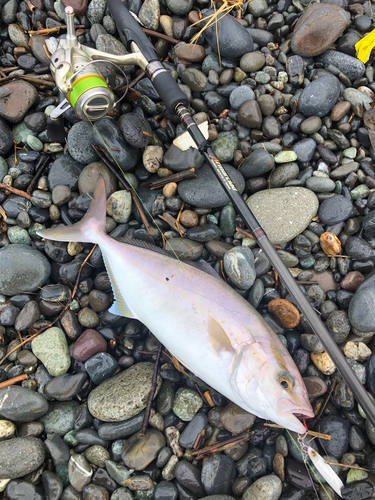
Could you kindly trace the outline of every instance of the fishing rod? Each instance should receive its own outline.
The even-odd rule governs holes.
[[[170,114],[178,115],[198,148],[246,225],[284,283],[311,327],[322,343],[333,362],[371,422],[375,427],[375,406],[365,389],[349,365],[340,349],[292,276],[258,222],[241,196],[235,185],[214,153],[210,145],[193,119],[188,109],[190,101],[160,61],[158,54],[138,23],[121,0],[107,0],[107,5],[120,33],[125,36],[130,53],[122,56],[108,54],[79,44],[75,36],[74,23],[74,12],[71,6],[65,9],[67,21],[67,38],[59,41],[59,46],[54,49],[47,44],[47,48],[51,53],[51,70],[55,77],[57,85],[66,98],[48,117],[48,132],[52,140],[61,140],[64,136],[63,113],[72,106],[80,118],[87,121],[94,121],[106,115],[116,105],[113,93],[95,65],[98,60],[116,65],[138,65],[150,79]]]

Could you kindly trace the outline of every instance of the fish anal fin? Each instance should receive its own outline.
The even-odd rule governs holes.
[[[234,353],[235,351],[227,335],[222,327],[212,316],[208,316],[208,329],[209,339],[212,346],[215,352],[219,353],[225,351]]]
[[[132,312],[128,305],[126,303],[122,296],[119,288],[113,273],[108,263],[108,261],[103,254],[103,258],[105,265],[110,281],[115,301],[110,308],[109,312],[113,314],[130,318],[134,319],[138,319]]]

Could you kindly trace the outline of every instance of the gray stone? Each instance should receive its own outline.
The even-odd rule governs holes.
[[[313,81],[304,89],[299,98],[298,107],[300,112],[307,117],[314,116],[322,117],[328,114],[338,100],[340,93],[340,85],[338,79],[332,75],[325,75]]]
[[[45,398],[41,395],[33,391],[23,387],[15,385],[0,390],[0,414],[7,419],[19,422],[29,422],[43,416],[48,410],[48,404]]]
[[[269,153],[263,149],[257,149],[250,154],[246,160],[241,166],[239,171],[243,175],[245,179],[248,179],[254,177],[262,176],[267,173],[273,169],[275,164],[274,157]]]
[[[243,290],[248,290],[253,284],[256,278],[256,274],[253,254],[249,247],[235,247],[224,254],[224,268],[231,281],[238,287]]]
[[[26,293],[35,292],[47,282],[51,272],[51,268],[49,263],[45,256],[37,250],[27,245],[13,244],[0,249],[0,293],[6,295],[15,295],[21,293]]]
[[[351,301],[349,307],[348,314],[351,326],[362,332],[375,332],[375,286],[370,286],[357,291]]]
[[[13,479],[22,477],[37,469],[43,462],[45,458],[45,451],[43,443],[41,440],[33,437],[21,437],[0,442],[0,479]]]
[[[87,122],[80,121],[72,126],[68,133],[67,142],[68,140],[69,154],[78,162],[85,165],[98,160],[98,158],[94,150],[91,145],[94,142],[93,137],[93,128],[91,124]]]
[[[326,52],[317,57],[317,61],[326,64],[331,64],[335,66],[346,75],[349,79],[353,81],[363,76],[365,72],[365,65],[358,59],[342,52],[338,51],[331,50],[327,50]]]
[[[190,148],[186,151],[182,151],[176,146],[172,143],[168,150],[166,152],[163,157],[163,162],[165,166],[175,172],[179,172],[185,170],[191,169],[192,168],[197,169],[201,167],[204,161],[204,157],[200,154],[198,150],[194,148]]]
[[[282,483],[280,479],[275,475],[268,475],[256,480],[243,494],[243,500],[278,500],[281,494],[282,490]]]
[[[146,406],[148,397],[150,391],[154,367],[153,363],[146,362],[144,363],[139,363],[105,381],[91,392],[88,399],[88,404],[90,412],[94,417],[106,422],[116,422],[128,419],[140,413]],[[161,378],[159,374],[157,387],[155,393],[156,397],[161,385]]]
[[[78,401],[68,401],[64,402],[54,402],[50,403],[49,410],[38,420],[44,424],[44,429],[47,434],[56,434],[60,436],[63,436],[74,428],[75,416],[79,405]]]
[[[247,201],[248,206],[263,228],[271,242],[275,244],[285,243],[293,239],[305,229],[317,212],[319,205],[316,195],[307,189],[299,187],[286,187],[261,191],[251,196]],[[277,212],[274,211],[277,206]]]

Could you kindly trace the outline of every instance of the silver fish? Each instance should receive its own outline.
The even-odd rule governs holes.
[[[83,220],[72,226],[55,228],[37,232],[41,237],[59,241],[91,242],[99,245],[112,286],[115,300],[109,311],[114,314],[139,319],[178,360],[206,383],[242,408],[264,419],[270,420],[295,432],[304,433],[305,428],[296,415],[310,418],[314,415],[303,380],[287,350],[270,327],[248,302],[217,276],[207,263],[208,273],[160,253],[116,241],[105,234],[106,204],[106,192],[104,179],[100,177],[90,208]]]

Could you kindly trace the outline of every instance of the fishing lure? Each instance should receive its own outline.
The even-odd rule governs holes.
[[[317,470],[333,490],[342,498],[341,490],[345,486],[339,477],[333,470],[330,465],[326,463],[322,456],[311,447],[307,447],[307,453],[311,461]]]

